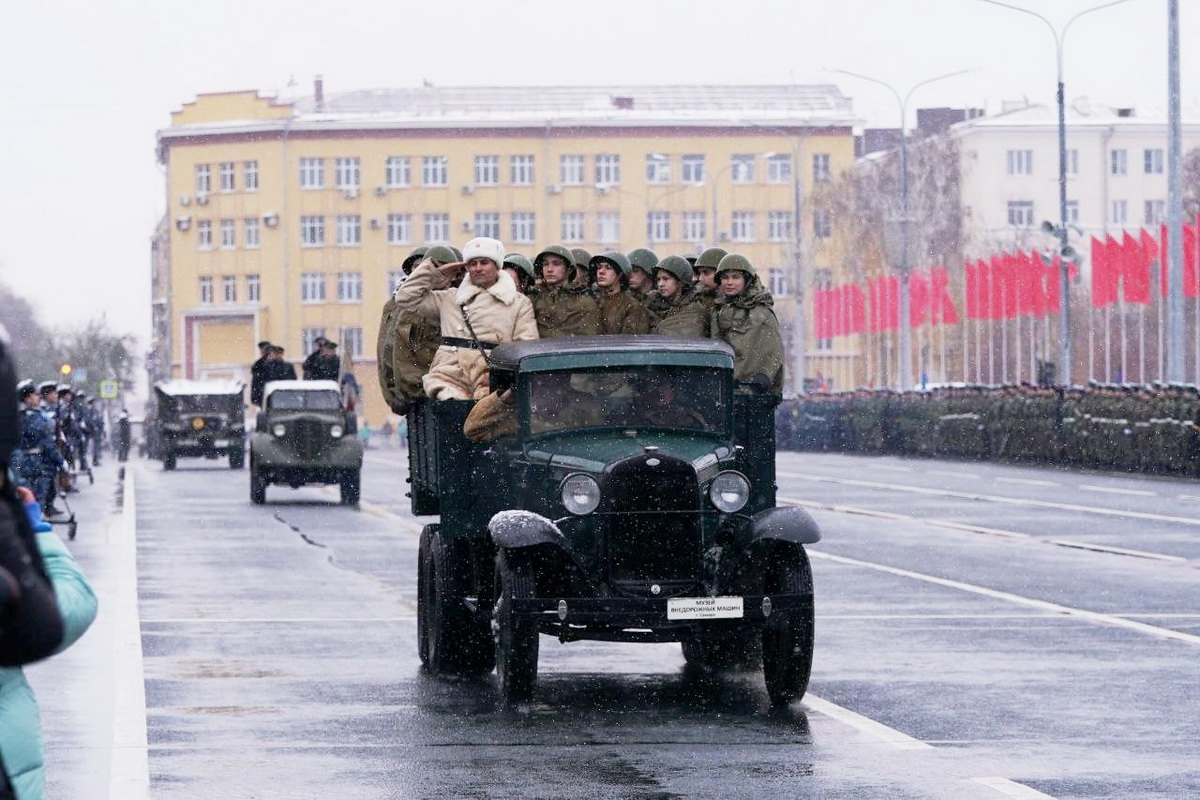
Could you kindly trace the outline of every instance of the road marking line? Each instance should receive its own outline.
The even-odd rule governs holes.
[[[915,750],[934,749],[932,745],[903,733],[883,724],[819,697],[810,692],[805,694],[802,704],[815,711],[867,734],[872,737],[902,750]]]
[[[980,477],[978,473],[963,472],[959,472],[947,470],[927,470],[925,474],[968,479],[976,479]]]
[[[1040,798],[1049,798],[1053,800],[1053,796],[1041,792],[1027,786],[1002,777],[977,777],[970,780],[995,790],[1008,797],[1020,800],[1034,800]]]
[[[422,532],[424,525],[408,518],[398,515],[382,506],[360,502],[360,508],[367,513],[382,519],[401,523],[401,525],[418,534]]]
[[[925,487],[860,480],[837,478],[813,474],[786,472],[777,472],[777,477],[785,477],[824,483],[833,483],[946,497],[985,501],[1014,505],[1083,512],[1107,516],[1123,517],[1200,526],[1200,518],[1188,518],[1133,511],[1002,496],[963,492]]]
[[[976,585],[880,564],[809,549],[809,557],[870,569],[1025,606],[1042,609],[1049,612],[1073,617],[1095,624],[1118,627],[1162,639],[1178,641],[1189,644],[1200,645],[1200,636],[1145,624],[1117,616],[1062,605]]]
[[[998,483],[1004,483],[1021,485],[1042,486],[1059,486],[1058,482],[1045,480],[1018,478],[1013,478],[1000,477],[993,479]]]
[[[779,496],[776,501],[806,508],[886,519],[894,521],[906,521],[974,533],[979,533],[1011,539],[1033,539],[1031,535],[1017,532],[943,520],[919,518],[907,515],[846,506],[840,506]]]
[[[869,466],[875,469],[887,471],[902,472],[908,473],[913,471],[913,468],[908,466],[891,465],[885,464],[870,464]]]
[[[1116,488],[1085,484],[1082,484],[1077,487],[1083,490],[1105,493],[1138,496],[1157,496],[1157,492],[1145,490],[1137,490]]]
[[[114,708],[108,797],[112,800],[145,800],[149,795],[149,775],[144,668],[138,601],[136,490],[133,470],[127,470],[124,483],[114,608]]]
[[[1187,562],[1187,558],[1131,549],[1066,540],[1045,540],[1050,544],[1071,548],[1124,555],[1170,562]]]
[[[1200,501],[1200,496],[1195,495],[1183,494],[1178,495],[1178,499],[1186,501]]]

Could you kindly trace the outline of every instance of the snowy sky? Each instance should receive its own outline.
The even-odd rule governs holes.
[[[888,90],[827,71],[840,68],[890,81],[902,94],[915,82],[965,68],[973,72],[919,89],[909,106],[973,106],[995,111],[1008,99],[1054,102],[1055,46],[1048,27],[1033,17],[973,0],[611,0],[522,0],[518,2],[341,0],[334,4],[287,0],[211,0],[190,4],[160,0],[52,0],[8,6],[0,40],[0,279],[34,302],[49,324],[68,324],[104,314],[117,332],[133,332],[145,343],[149,332],[149,237],[165,206],[165,188],[154,156],[155,132],[169,123],[169,113],[201,92],[256,89],[283,97],[311,92],[313,75],[323,74],[327,92],[410,85],[507,85],[645,83],[836,83],[853,99],[855,112],[871,126],[896,126],[899,108]],[[1065,50],[1066,95],[1112,105],[1165,108],[1167,0],[1132,0],[1083,17],[1071,27]],[[1182,86],[1185,104],[1200,96],[1200,34],[1200,4],[1181,0]],[[1013,0],[1060,25],[1080,10],[1103,4],[1103,0]]]

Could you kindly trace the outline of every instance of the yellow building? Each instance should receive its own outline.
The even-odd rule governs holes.
[[[156,233],[153,251],[156,338],[151,377],[246,377],[260,339],[284,345],[288,360],[302,361],[317,334],[330,337],[349,353],[367,398],[366,418],[375,426],[387,416],[375,379],[374,349],[380,309],[401,276],[400,263],[415,246],[436,241],[460,245],[473,236],[492,236],[529,257],[551,242],[596,252],[651,247],[659,256],[696,254],[711,244],[748,255],[773,293],[789,351],[788,388],[796,387],[797,342],[807,356],[829,358],[812,350],[810,326],[795,328],[797,294],[836,259],[831,222],[806,204],[814,183],[828,180],[854,162],[850,102],[833,86],[416,88],[324,95],[319,80],[312,98],[284,104],[251,92],[206,94],[172,114],[171,125],[158,133],[158,155],[166,173],[167,217]],[[821,368],[809,357],[803,371],[811,379]]]

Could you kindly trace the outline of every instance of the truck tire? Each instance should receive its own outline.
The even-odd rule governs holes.
[[[502,698],[507,705],[529,702],[536,682],[539,650],[539,633],[536,620],[515,615],[511,606],[513,599],[526,599],[534,597],[534,584],[532,570],[528,564],[511,561],[502,550],[498,555],[495,574],[496,594],[492,626],[495,633],[496,665]]]
[[[173,450],[168,450],[164,452],[163,459],[163,467],[164,471],[173,471],[176,467],[176,456]]]
[[[340,485],[340,500],[343,505],[357,506],[359,504],[361,492],[361,470],[348,470],[341,476]]]
[[[811,603],[803,607],[772,614],[767,620],[762,635],[763,669],[766,686],[772,705],[784,705],[804,695],[810,678],[814,646],[814,608]],[[812,596],[813,588],[811,569],[803,548],[797,546],[791,554],[782,553],[768,564],[764,582],[764,594],[791,594]]]
[[[230,469],[236,470],[244,468],[245,453],[244,449],[240,449],[229,450],[229,463]]]
[[[442,535],[440,527],[431,525],[421,534],[426,546],[419,556],[418,573],[418,616],[419,650],[423,662],[430,671],[439,675],[479,676],[491,671],[495,663],[494,647],[488,618],[473,613],[464,603],[469,575],[472,571],[467,546]]]
[[[261,476],[260,472],[252,463],[250,473],[250,497],[252,504],[261,505],[265,503],[266,490],[267,484],[266,480]]]

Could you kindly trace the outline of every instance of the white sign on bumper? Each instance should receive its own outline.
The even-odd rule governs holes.
[[[743,618],[743,597],[705,597],[703,598],[674,598],[668,599],[668,620],[718,619],[723,618]]]

